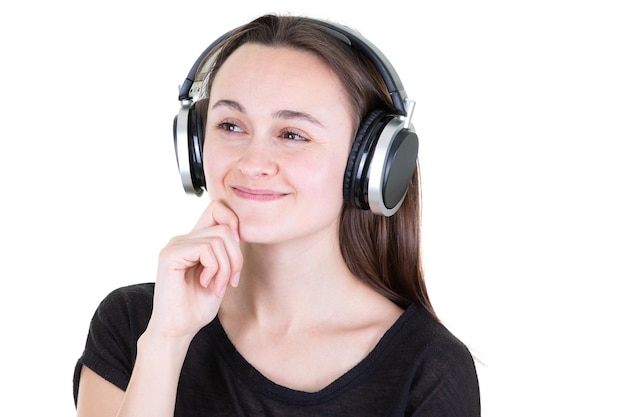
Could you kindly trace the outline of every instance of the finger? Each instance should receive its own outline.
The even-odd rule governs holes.
[[[195,231],[205,229],[217,225],[227,225],[238,241],[238,219],[235,213],[221,201],[212,201],[202,214],[193,229]]]
[[[215,245],[214,240],[220,240],[221,246],[213,246],[214,251],[221,250],[225,251],[227,257],[227,261],[230,265],[231,273],[239,272],[243,265],[243,256],[240,247],[240,243],[232,232],[229,226],[223,225],[220,224],[209,228],[194,231],[189,235],[189,240],[197,244],[203,245],[201,244]]]
[[[201,217],[193,231],[189,234],[196,237],[205,236],[222,236],[230,264],[230,272],[228,284],[234,287],[238,286],[239,282],[239,274],[243,265],[243,258],[239,244],[239,236],[237,232],[238,224],[238,219],[233,211],[220,201],[215,201],[210,204]],[[213,225],[216,221],[218,223]]]
[[[198,278],[200,283],[204,288],[208,288],[215,275],[219,269],[219,264],[218,259],[216,255],[212,249],[203,250],[199,255],[200,274]]]
[[[216,296],[223,297],[232,273],[230,258],[224,240],[220,238],[212,238],[201,254],[200,261],[204,268],[200,276],[200,283],[206,288],[211,285]]]

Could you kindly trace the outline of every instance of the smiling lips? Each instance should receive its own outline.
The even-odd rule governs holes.
[[[237,186],[232,188],[235,194],[239,197],[244,199],[262,202],[269,201],[274,201],[283,197],[287,194],[270,190],[265,190],[251,189]]]

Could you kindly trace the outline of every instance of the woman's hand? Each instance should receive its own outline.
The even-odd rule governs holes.
[[[117,416],[170,416],[174,414],[179,377],[189,345],[197,332],[215,318],[228,284],[236,286],[243,262],[238,235],[238,219],[234,212],[220,202],[212,202],[189,234],[173,238],[160,253],[155,289],[152,314],[146,330],[139,339],[137,345],[137,354],[131,377],[126,391],[121,390],[87,368],[83,368],[78,403],[78,415],[104,415],[117,409]]]
[[[173,238],[160,253],[155,292],[153,310],[148,329],[155,336],[173,338],[183,337],[189,340],[203,327],[215,318],[228,285],[237,286],[243,262],[243,257],[239,246],[238,221],[236,214],[221,202],[214,201],[207,208],[189,234]]]

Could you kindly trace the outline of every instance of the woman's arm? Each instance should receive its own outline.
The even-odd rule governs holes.
[[[152,313],[145,332],[139,337],[135,361],[126,391],[121,390],[86,367],[82,368],[77,400],[77,417],[127,417],[172,417],[175,408],[177,388],[181,369],[191,341],[198,331],[216,317],[227,284],[236,285],[243,262],[237,235],[238,219],[232,211],[219,202],[212,202],[189,234],[173,238],[161,252],[155,286]]]
[[[190,340],[165,340],[154,338],[147,331],[141,337],[138,343],[137,357],[131,378],[126,392],[106,380],[84,365],[80,377],[80,385],[78,393],[77,412],[77,417],[110,417],[130,415],[134,416],[171,417],[174,411],[178,379]]]
[[[80,375],[80,386],[78,391],[77,412],[77,417],[111,417],[116,416],[124,395],[124,391],[106,380],[87,367],[83,365]]]
[[[187,338],[165,339],[157,335],[152,334],[149,329],[139,338],[137,357],[131,378],[119,410],[117,417],[130,416],[173,417],[176,400],[177,385],[182,367],[191,339]]]

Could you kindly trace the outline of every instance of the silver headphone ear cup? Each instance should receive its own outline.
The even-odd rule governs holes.
[[[189,146],[188,129],[189,113],[191,106],[184,103],[183,104],[174,120],[174,143],[178,168],[185,193],[196,193],[191,174],[191,166],[189,156]]]
[[[379,133],[370,163],[367,196],[370,210],[376,214],[386,216],[391,216],[397,212],[405,198],[417,165],[418,145],[418,138],[414,131],[404,127],[404,120],[397,117],[391,117]]]
[[[206,104],[201,99],[200,102],[189,104],[184,101],[178,114],[174,120],[174,142],[178,167],[185,192],[200,196],[204,192],[205,186],[205,181],[203,167],[202,163],[203,159],[203,147]]]
[[[344,175],[344,199],[347,204],[385,216],[390,216],[396,213],[405,198],[409,186],[417,163],[418,141],[414,130],[405,128],[403,119],[389,114],[381,110],[375,110],[364,119],[353,144]]]

